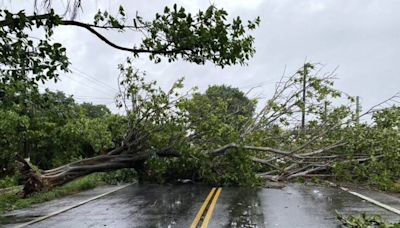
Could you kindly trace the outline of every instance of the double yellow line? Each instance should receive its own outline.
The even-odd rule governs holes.
[[[202,205],[191,225],[190,228],[197,228],[201,219],[206,211],[206,210],[208,206],[208,209],[206,215],[205,215],[201,225],[200,228],[207,228],[218,199],[219,196],[222,190],[222,188],[212,188],[210,192],[205,200]],[[209,204],[210,200],[212,200],[211,203],[210,202]]]

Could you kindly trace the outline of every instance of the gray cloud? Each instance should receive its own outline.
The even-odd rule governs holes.
[[[137,66],[148,73],[148,78],[158,80],[162,86],[166,87],[181,76],[185,76],[187,87],[198,86],[203,89],[212,84],[229,84],[245,90],[255,86],[261,86],[252,95],[270,95],[275,83],[280,77],[286,66],[288,72],[293,72],[307,60],[326,64],[329,71],[339,65],[337,87],[353,95],[361,96],[364,108],[370,106],[400,90],[400,69],[397,65],[400,58],[400,17],[396,10],[400,8],[400,1],[392,0],[373,0],[369,1],[357,0],[350,1],[346,0],[254,0],[242,1],[215,0],[210,2],[226,9],[233,16],[239,15],[245,19],[251,19],[261,16],[261,26],[255,33],[257,53],[247,67],[235,66],[221,69],[210,64],[199,66],[183,62],[154,64],[143,55],[137,61]],[[58,28],[55,34],[55,40],[61,42],[67,47],[73,69],[78,69],[101,83],[94,83],[78,73],[63,76],[60,83],[46,85],[52,89],[59,89],[76,96],[79,101],[89,101],[106,104],[115,110],[112,104],[117,86],[117,64],[122,62],[129,54],[113,49],[100,41],[90,33],[78,28]],[[154,14],[162,10],[165,5],[172,5],[174,1],[97,1],[90,5],[86,3],[80,16],[79,20],[90,20],[98,8],[116,11],[121,3],[131,15],[137,12],[150,20]],[[136,33],[119,34],[115,33],[104,33],[112,40],[126,46],[131,46],[140,39]],[[204,9],[209,5],[208,1],[181,1],[176,2],[195,13],[199,8]],[[24,6],[28,11],[32,7],[22,2],[11,4],[14,11]]]

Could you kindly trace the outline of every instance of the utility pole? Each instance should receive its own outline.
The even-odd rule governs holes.
[[[358,96],[356,96],[356,122],[358,123],[360,122],[359,118],[360,119],[361,106],[360,105],[360,97]]]
[[[326,99],[324,102],[324,121],[328,120],[327,119],[327,117],[328,109],[327,111],[328,102]]]
[[[305,112],[306,104],[306,86],[307,72],[307,64],[304,64],[303,71],[303,88],[302,95],[303,95],[302,99],[303,103],[302,112],[302,117],[301,128],[303,132],[305,129],[305,120],[306,110]]]

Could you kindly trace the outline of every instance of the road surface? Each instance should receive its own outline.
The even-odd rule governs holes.
[[[400,220],[400,216],[376,206],[355,196],[335,188],[319,186],[308,186],[297,184],[293,184],[281,189],[223,187],[220,192],[219,197],[215,197],[210,200],[199,224],[206,222],[205,214],[210,208],[213,200],[215,204],[210,218],[207,222],[208,227],[316,227],[340,227],[336,217],[335,210],[345,214],[358,214],[364,212],[381,214],[387,219],[392,222]],[[169,227],[190,227],[203,204],[212,187],[197,185],[165,186],[148,184],[143,186],[135,184],[83,205],[29,226],[28,227]],[[8,219],[8,223],[12,223],[12,219]],[[18,216],[24,216],[20,212]]]

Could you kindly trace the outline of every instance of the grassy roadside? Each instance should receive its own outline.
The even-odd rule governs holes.
[[[386,221],[379,215],[368,215],[364,213],[363,214],[354,216],[355,215],[345,216],[341,215],[338,211],[336,211],[337,217],[337,219],[341,222],[343,226],[350,228],[371,228],[375,227],[384,228],[400,228],[400,221],[397,223],[390,223]]]
[[[95,173],[81,178],[73,181],[63,186],[52,189],[51,191],[38,193],[33,195],[28,198],[22,198],[20,193],[23,188],[16,186],[6,192],[0,194],[0,215],[6,211],[28,207],[33,204],[52,200],[58,198],[94,188],[101,185],[110,184],[112,185],[120,183],[130,183],[134,181],[136,177],[136,172],[132,169],[122,169],[106,173]],[[14,182],[8,181],[3,181],[8,183],[12,183]]]
[[[0,194],[0,214],[2,214],[6,211],[15,209],[24,208],[36,203],[39,203],[51,200],[68,195],[76,193],[82,191],[91,189],[101,185],[106,184],[98,174],[94,174],[76,180],[63,186],[55,188],[50,191],[35,194],[28,198],[22,198],[20,194],[22,188],[16,187],[11,190],[4,193]]]

